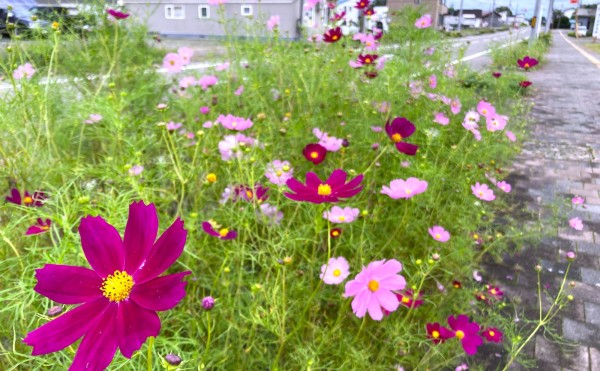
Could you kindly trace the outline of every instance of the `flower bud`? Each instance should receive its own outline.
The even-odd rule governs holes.
[[[182,359],[178,356],[174,354],[167,354],[164,358],[169,365],[176,366],[180,365],[182,361]]]
[[[215,303],[215,299],[211,296],[207,296],[202,299],[202,306],[204,310],[209,311],[213,308]]]

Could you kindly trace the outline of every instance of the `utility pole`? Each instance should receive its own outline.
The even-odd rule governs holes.
[[[546,22],[545,31],[546,33],[550,32],[550,28],[551,22],[553,18],[553,4],[554,0],[549,0],[549,5]]]
[[[495,0],[493,0],[492,5],[491,17],[490,26],[492,28],[494,27],[494,23],[495,7]]]
[[[539,29],[540,19],[539,18],[541,11],[541,0],[536,0],[535,9],[534,11],[535,23],[531,29],[531,31],[529,41],[529,45],[532,45],[537,38],[537,34]]]
[[[461,31],[463,15],[463,0],[461,0],[460,3],[459,16],[458,25],[457,29],[459,33]]]

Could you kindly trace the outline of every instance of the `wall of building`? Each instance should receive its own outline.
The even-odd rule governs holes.
[[[244,1],[229,1],[221,6],[208,5],[207,0],[201,1],[191,1],[179,0],[174,2],[160,1],[125,0],[125,8],[141,21],[147,24],[150,31],[166,35],[181,36],[223,36],[227,33],[238,36],[266,36],[269,32],[266,26],[266,22],[271,15],[280,15],[280,33],[282,37],[293,38],[298,37],[297,22],[300,17],[300,0],[288,0],[272,2]],[[184,19],[166,19],[166,9],[170,6],[183,7]],[[199,6],[207,6],[209,11],[208,18],[200,18]],[[248,16],[241,15],[243,6],[251,6],[252,14]]]

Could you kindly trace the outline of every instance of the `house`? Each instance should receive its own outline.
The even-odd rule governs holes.
[[[297,38],[302,36],[301,27],[307,28],[309,33],[323,32],[323,25],[327,22],[329,11],[326,2],[322,0],[310,9],[305,9],[306,0],[228,0],[221,5],[210,5],[207,0],[122,0],[123,4],[130,13],[147,24],[150,32],[158,33],[162,35],[186,37],[221,37],[227,34],[235,36],[267,36],[266,21],[273,15],[280,16],[279,31],[281,36],[287,38]]]
[[[577,19],[576,21],[580,26],[584,26],[588,29],[591,29],[593,25],[592,21],[595,17],[596,13],[596,8],[580,8],[572,15],[573,21],[573,26],[575,22],[575,18]]]
[[[474,9],[464,9],[462,13],[462,19],[461,28],[479,28],[483,26],[483,14],[482,10]],[[443,25],[444,29],[449,30],[457,28],[459,23],[460,13],[457,9],[452,14],[444,15],[443,18]]]
[[[435,28],[439,27],[442,23],[442,16],[448,13],[448,8],[444,5],[445,1],[441,0],[385,0],[391,14],[403,8],[408,6],[417,7],[422,7],[423,11],[431,15]],[[381,1],[376,2],[380,3]]]
[[[507,20],[507,12],[503,12],[499,13],[500,12],[487,12],[483,14],[482,13],[482,18],[484,27],[500,27],[506,24]]]

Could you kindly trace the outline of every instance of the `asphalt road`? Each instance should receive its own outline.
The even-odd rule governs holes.
[[[458,60],[459,49],[466,48],[464,55],[461,61],[468,64],[475,70],[481,70],[487,67],[491,62],[490,54],[493,47],[505,47],[511,44],[528,38],[530,34],[530,28],[528,27],[516,30],[512,30],[489,34],[459,38],[450,41],[452,46],[456,52],[455,56]]]

